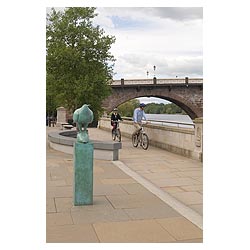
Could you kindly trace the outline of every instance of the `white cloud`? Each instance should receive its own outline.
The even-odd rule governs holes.
[[[202,64],[203,60],[202,53],[202,8],[170,8],[166,7],[156,8],[124,8],[97,8],[99,14],[95,22],[104,28],[106,34],[113,35],[117,38],[111,49],[111,51],[117,60],[114,69],[116,74],[113,79],[128,78],[147,78],[146,72],[149,71],[149,77],[154,75],[153,68],[154,64],[157,67],[155,73],[157,78],[172,77],[177,75],[181,77],[187,76],[192,77],[202,77]]]
[[[162,18],[167,18],[179,21],[181,21],[185,20],[185,21],[198,19],[202,19],[203,15],[202,10],[202,8],[198,7],[191,8],[185,7],[180,7],[182,8],[175,7],[163,8],[157,7],[159,8],[144,8],[148,13],[152,12],[151,13]]]
[[[203,77],[202,32],[202,8],[198,7],[193,8],[191,7],[159,7],[155,8],[149,7],[103,7],[95,9],[98,15],[94,20],[94,25],[100,25],[104,30],[106,34],[116,36],[116,42],[112,45],[111,52],[116,59],[114,70],[115,74],[113,79],[147,78],[147,71],[149,72],[148,77],[153,77],[154,75],[158,78],[179,77]],[[155,73],[152,67],[156,66]],[[63,10],[63,8],[55,8],[58,10]]]

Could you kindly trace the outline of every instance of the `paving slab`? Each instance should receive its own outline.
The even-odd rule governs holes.
[[[185,218],[183,217],[177,217],[175,218],[170,218],[160,219],[156,219],[157,222],[162,226],[177,240],[197,239],[199,239],[203,237],[203,233],[201,229],[196,226]]]
[[[173,178],[166,178],[150,179],[150,181],[160,187],[180,186],[187,185],[198,185],[201,183],[191,178],[187,177],[181,177],[177,178],[175,177]]]
[[[95,209],[91,210],[86,210],[72,209],[70,214],[71,214],[73,221],[74,224],[86,224],[84,223],[92,224],[98,222],[103,222],[122,221],[127,221],[131,220],[131,219],[126,212],[122,209],[117,209],[106,207],[105,208],[97,210]]]
[[[72,197],[73,195],[73,190],[72,186],[47,186],[46,191],[47,198],[48,197]]]
[[[106,197],[107,196],[94,196],[95,198],[93,201],[93,205],[78,206],[74,206],[72,198],[55,198],[55,203],[56,211],[59,212],[69,212],[67,213],[78,211],[96,211],[107,208],[111,209],[113,208],[112,206]]]
[[[105,184],[111,185],[118,184],[123,184],[132,183],[136,183],[136,181],[130,178],[122,179],[113,178],[109,178],[107,179],[102,179],[102,183]]]
[[[55,212],[57,213],[47,213],[46,216],[46,223],[48,227],[46,228],[50,228],[50,225],[66,225],[73,224],[72,218],[70,214],[65,212],[61,213]]]
[[[93,194],[96,196],[105,195],[120,195],[127,194],[127,192],[119,185],[118,184],[119,182],[111,184],[108,182],[109,183],[104,183],[100,181],[100,183],[94,182],[93,190]]]
[[[186,191],[202,191],[203,189],[203,185],[193,185],[189,186],[183,185],[185,186],[181,186],[181,190],[182,189]]]
[[[46,201],[46,212],[49,213],[54,213],[56,212],[55,199],[53,198],[48,198],[47,196]]]
[[[182,192],[172,193],[172,195],[180,201],[188,205],[202,204],[202,195],[200,193],[196,192],[192,191],[194,192]]]
[[[160,171],[162,172],[148,173],[141,173],[141,175],[148,179],[158,179],[167,178],[165,179],[170,178],[175,178],[179,177],[179,175],[175,173],[168,172],[164,172]]]
[[[181,187],[175,186],[170,186],[168,187],[163,187],[162,190],[164,190],[169,193],[172,194],[178,192],[183,192],[184,191]]]
[[[134,221],[119,222],[107,223],[94,223],[94,227],[100,242],[107,243],[113,242],[124,243],[144,243],[151,242],[149,243],[160,242],[176,242],[175,238],[169,233],[158,223],[154,220],[138,220]]]
[[[47,243],[67,243],[71,242],[78,243],[96,243],[100,242],[91,224],[82,224],[80,225],[69,225],[51,226],[47,228],[47,232],[46,236],[47,240]]]
[[[124,210],[129,216],[131,218],[135,220],[146,219],[166,218],[171,217],[176,217],[181,216],[181,215],[166,204],[161,204],[157,205],[153,204],[149,206],[125,209]]]
[[[144,187],[141,185],[137,183],[131,183],[127,184],[120,184],[120,187],[128,194],[136,194],[148,192],[148,190]]]
[[[58,186],[63,186],[67,185],[67,183],[65,179],[60,179],[62,180],[52,180],[47,182],[47,186],[57,187]]]
[[[147,193],[143,193],[131,195],[107,195],[108,200],[110,201],[115,208],[126,208],[145,207],[143,206],[149,207],[154,204],[164,204],[164,202],[154,195],[148,192]]]
[[[193,209],[195,211],[202,215],[203,215],[203,205],[201,204],[196,204],[194,205],[189,205],[189,207]]]

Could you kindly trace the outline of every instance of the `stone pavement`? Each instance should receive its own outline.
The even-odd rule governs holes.
[[[130,139],[122,137],[122,147],[119,161],[94,160],[94,204],[86,206],[73,206],[73,156],[54,150],[47,146],[47,208],[46,212],[47,218],[47,242],[121,242],[136,242],[140,243],[153,242],[203,242],[202,219],[202,163],[150,146],[146,151],[141,148],[133,148]],[[102,130],[89,128],[90,139],[111,140],[111,134]],[[47,132],[59,128],[47,128]]]

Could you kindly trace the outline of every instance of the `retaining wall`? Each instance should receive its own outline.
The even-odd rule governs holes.
[[[165,150],[188,157],[194,159],[202,161],[203,148],[202,145],[202,125],[203,121],[200,117],[196,125],[196,120],[194,120],[195,128],[184,128],[169,126],[163,126],[151,124],[146,124],[145,129],[150,141],[150,145],[165,149]],[[120,128],[122,136],[131,138],[131,136],[134,131],[134,127],[132,121],[122,121],[120,124]],[[110,119],[104,117],[99,120],[99,128],[104,130],[111,131]]]

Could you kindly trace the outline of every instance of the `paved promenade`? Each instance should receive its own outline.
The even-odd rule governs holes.
[[[47,147],[47,242],[136,242],[140,243],[147,242],[202,242],[203,238],[202,223],[202,163],[150,146],[146,151],[139,147],[133,149],[130,138],[122,138],[122,148],[119,154],[119,161],[94,160],[94,204],[86,206],[73,206],[73,155],[66,154]],[[90,139],[105,140],[111,140],[111,134],[100,129],[89,128]],[[47,127],[47,132],[59,129]]]

